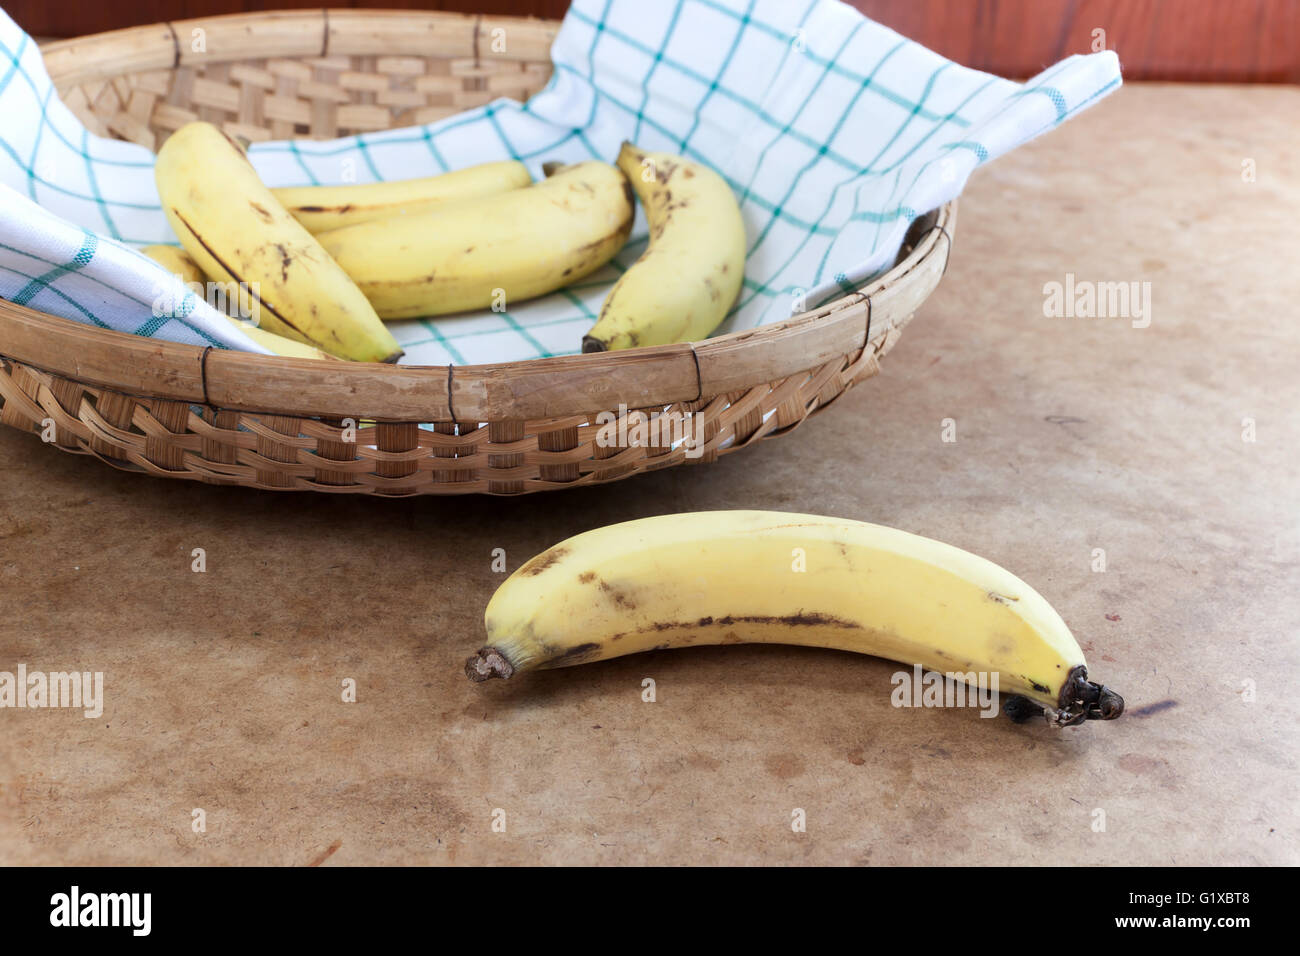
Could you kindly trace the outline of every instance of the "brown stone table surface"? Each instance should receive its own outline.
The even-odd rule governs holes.
[[[964,195],[954,257],[946,277],[874,377],[793,433],[702,467],[677,468],[600,488],[522,497],[392,500],[247,491],[126,474],[0,428],[0,669],[104,671],[106,706],[98,720],[67,710],[0,710],[0,862],[11,863],[914,863],[1297,864],[1297,723],[1290,695],[1300,681],[1300,366],[1300,89],[1131,85],[1061,129],[976,172]],[[1085,647],[1094,675],[1127,696],[1124,719],[1060,731],[956,709],[895,709],[889,701],[894,663],[832,651],[765,646],[668,651],[482,685],[467,683],[460,666],[482,637],[482,610],[496,583],[491,550],[505,548],[510,569],[557,540],[602,524],[680,510],[744,508],[815,511],[890,524],[972,549],[1020,573],[1058,608]],[[1152,320],[1044,317],[1045,283],[1149,281]],[[207,572],[191,571],[191,549],[205,548]],[[657,701],[641,701],[642,678],[656,679]],[[343,679],[356,680],[357,702],[342,702]],[[791,829],[794,808],[806,811],[806,833]],[[206,833],[192,831],[193,809],[205,811]],[[955,421],[956,442],[942,441],[943,419]]]

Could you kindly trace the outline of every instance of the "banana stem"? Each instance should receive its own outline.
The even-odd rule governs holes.
[[[480,682],[495,678],[508,679],[514,674],[514,668],[506,658],[494,647],[488,646],[483,648],[467,659],[465,667],[466,676],[473,682]]]

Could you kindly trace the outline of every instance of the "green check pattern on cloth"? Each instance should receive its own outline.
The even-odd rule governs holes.
[[[613,160],[624,139],[707,163],[725,176],[740,202],[750,244],[744,286],[722,332],[779,321],[861,284],[891,263],[912,220],[958,195],[973,169],[1059,124],[1121,85],[1117,58],[1110,52],[1069,57],[1023,85],[961,67],[832,0],[575,0],[554,43],[552,81],[525,105],[504,99],[437,123],[322,142],[301,141],[254,144],[249,157],[272,186],[378,181],[422,176],[508,157],[525,161],[538,179],[543,161]],[[27,295],[29,304],[67,317],[166,338],[214,336],[202,302],[160,318],[105,302],[102,287],[124,284],[105,256],[105,248],[175,240],[158,206],[150,153],[139,146],[91,137],[56,98],[30,39],[0,13],[0,178],[46,219],[64,221],[72,231],[52,250],[33,240],[32,211],[0,196],[0,296]],[[646,248],[645,218],[640,212],[631,242],[605,270],[566,290],[498,312],[390,323],[411,364],[458,364],[516,360],[577,352],[609,288]],[[125,265],[155,282],[157,272],[136,257]],[[72,238],[95,240],[89,252]]]

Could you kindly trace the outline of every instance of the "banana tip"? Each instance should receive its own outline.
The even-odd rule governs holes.
[[[1116,719],[1124,713],[1125,705],[1123,698],[1106,686],[1102,684],[1099,696],[1098,709],[1101,719],[1107,720]]]
[[[607,345],[600,340],[589,335],[585,335],[582,341],[582,353],[594,353],[607,351]]]
[[[381,364],[397,364],[404,355],[404,350],[400,349],[381,360]]]
[[[495,678],[508,679],[513,675],[514,669],[508,660],[496,648],[489,646],[483,648],[467,659],[465,666],[465,674],[472,682],[481,682]]]
[[[1061,689],[1057,708],[1049,708],[1018,694],[1008,697],[1003,706],[1003,713],[1016,723],[1023,723],[1034,717],[1044,716],[1053,727],[1075,726],[1089,720],[1115,720],[1124,713],[1125,705],[1123,698],[1108,687],[1088,680],[1086,667],[1079,665],[1072,669]]]

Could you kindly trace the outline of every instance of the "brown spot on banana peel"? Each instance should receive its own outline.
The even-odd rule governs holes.
[[[563,547],[556,547],[534,557],[527,562],[516,572],[521,576],[534,576],[540,574],[555,564],[568,554],[568,549]]]
[[[729,627],[739,624],[754,624],[805,627],[821,626],[848,629],[857,629],[861,626],[856,622],[819,612],[800,611],[790,615],[729,615],[718,617],[707,616],[689,622],[667,621],[654,622],[631,633],[659,632],[684,629],[698,629],[714,626]],[[615,637],[622,637],[627,635],[621,634]]]
[[[349,203],[338,206],[328,206],[312,205],[288,207],[290,212],[311,213],[331,213],[342,214],[350,212],[355,208],[355,204]]]
[[[766,624],[776,624],[800,627],[813,626],[823,626],[852,629],[856,629],[861,626],[856,622],[819,612],[800,611],[794,614],[778,616],[726,616],[717,619],[717,623],[725,626],[737,623]]]
[[[281,270],[282,282],[288,284],[288,272],[292,262],[292,258],[283,243],[276,243],[275,248],[280,255],[281,261]]]
[[[248,145],[250,141],[241,137],[237,139],[218,127],[217,130],[222,137],[230,144],[244,161],[252,168],[252,164],[248,157],[247,152]]]
[[[671,161],[659,161],[655,163],[655,181],[660,184],[667,184],[679,167],[679,164]],[[647,154],[641,153],[638,158],[642,164],[647,157]]]
[[[621,589],[612,587],[607,581],[601,580],[598,585],[601,591],[607,595],[617,606],[626,610],[632,610],[636,608],[636,603],[628,596],[627,592]]]

